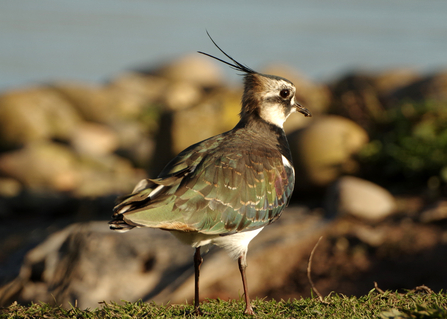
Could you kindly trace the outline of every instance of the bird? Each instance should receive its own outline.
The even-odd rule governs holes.
[[[249,296],[246,274],[248,245],[252,239],[260,233],[263,228],[277,220],[289,202],[294,188],[295,174],[288,142],[282,125],[293,112],[301,112],[306,118],[311,116],[311,112],[296,101],[296,89],[292,82],[282,77],[260,73],[237,61],[220,48],[207,31],[209,39],[229,61],[224,60],[202,51],[197,52],[223,63],[240,72],[243,77],[244,87],[241,103],[240,119],[233,129],[192,145],[181,152],[169,162],[156,178],[147,178],[140,181],[135,187],[131,194],[118,199],[109,225],[112,230],[124,232],[136,227],[148,227],[168,231],[178,239],[194,248],[195,252],[193,256],[195,280],[194,312],[197,316],[202,314],[199,301],[199,285],[200,267],[203,261],[201,248],[206,252],[211,245],[220,247],[227,251],[232,258],[238,261],[238,265],[241,276],[245,302],[245,315],[255,315]]]

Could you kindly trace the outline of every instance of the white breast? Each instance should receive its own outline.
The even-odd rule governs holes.
[[[250,241],[264,228],[262,227],[257,229],[249,231],[239,232],[233,234],[221,236],[219,235],[209,235],[201,233],[195,232],[190,232],[170,231],[174,236],[181,241],[195,248],[198,247],[202,247],[213,244],[222,248],[226,250],[233,259],[236,259],[246,252]]]
[[[213,244],[223,248],[228,252],[233,259],[237,259],[239,257],[244,253],[246,253],[248,246],[251,240],[255,237],[262,231],[263,227],[250,231],[246,231],[220,237],[213,240]]]

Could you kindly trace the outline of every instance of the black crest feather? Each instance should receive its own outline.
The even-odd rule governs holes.
[[[199,53],[208,56],[221,62],[228,65],[234,69],[238,71],[241,71],[248,74],[252,74],[257,73],[257,72],[247,66],[240,63],[233,58],[221,49],[212,38],[208,32],[207,30],[207,34],[210,39],[213,43],[225,56],[231,60],[234,64],[231,63],[223,60],[207,53],[200,51],[197,52]]]

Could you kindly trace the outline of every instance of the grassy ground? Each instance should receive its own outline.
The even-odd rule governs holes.
[[[378,291],[374,289],[368,295],[360,297],[350,297],[336,294],[332,294],[322,299],[314,298],[309,298],[297,300],[279,301],[272,300],[268,301],[260,299],[253,300],[253,307],[257,314],[255,318],[394,318],[447,318],[447,293],[434,293],[425,289],[409,291],[405,294],[387,291]],[[76,307],[68,309],[47,304],[33,304],[29,306],[23,306],[16,304],[0,309],[0,319],[24,318],[28,319],[35,318],[70,318],[75,319],[90,318],[94,319],[123,318],[190,318],[195,316],[189,314],[194,308],[190,305],[159,305],[152,303],[137,302],[133,303],[127,302],[120,304],[102,302],[97,309],[82,310]],[[248,318],[243,315],[244,304],[241,300],[237,301],[209,300],[201,304],[201,309],[208,314],[203,317],[216,318]]]

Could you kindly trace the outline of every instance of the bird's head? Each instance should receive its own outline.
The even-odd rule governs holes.
[[[234,69],[243,72],[244,80],[244,91],[242,99],[242,106],[240,115],[242,119],[257,116],[269,123],[282,128],[283,124],[291,113],[298,112],[302,113],[307,117],[311,116],[310,111],[298,103],[295,99],[296,89],[292,82],[284,78],[272,75],[261,74],[246,66],[238,62],[222,50],[214,41],[208,33],[211,40],[218,49],[235,64],[223,60],[209,54],[199,51],[200,53],[215,59],[230,66]]]

